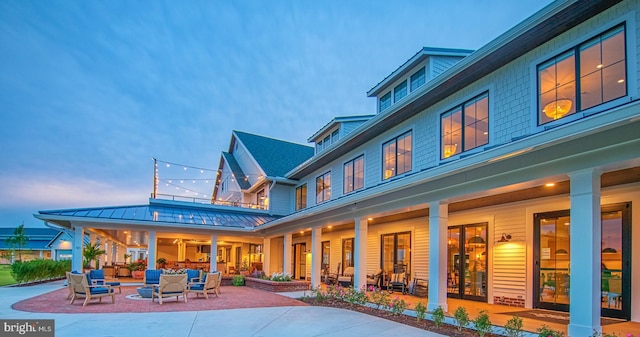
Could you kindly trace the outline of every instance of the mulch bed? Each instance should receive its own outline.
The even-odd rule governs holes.
[[[431,320],[422,320],[418,321],[415,317],[404,315],[394,315],[388,311],[357,305],[353,306],[346,302],[342,301],[331,301],[331,300],[320,302],[315,300],[315,298],[303,298],[301,300],[308,304],[312,305],[339,308],[355,311],[381,318],[391,320],[402,324],[452,337],[465,337],[478,336],[478,332],[474,330],[466,329],[459,331],[457,327],[449,324],[444,324],[438,328]],[[501,337],[500,335],[492,334],[485,334],[484,337]]]
[[[95,298],[83,308],[84,298],[79,298],[71,305],[67,299],[68,291],[66,287],[13,304],[12,308],[16,310],[31,312],[56,313],[113,313],[136,312],[161,312],[184,311],[216,310],[242,308],[272,307],[283,306],[301,306],[308,305],[300,301],[261,290],[244,287],[222,286],[220,298],[210,294],[208,300],[201,296],[197,297],[193,294],[189,294],[186,304],[181,296],[178,301],[173,297],[163,299],[163,303],[161,306],[156,298],[155,303],[150,300],[126,298],[127,295],[137,295],[136,286],[122,286],[122,294],[116,292],[115,304],[111,304],[111,297],[104,297],[101,303]]]

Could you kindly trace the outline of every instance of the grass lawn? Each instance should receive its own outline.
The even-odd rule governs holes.
[[[16,282],[10,273],[11,269],[11,265],[0,265],[0,286],[10,285],[11,284],[15,284]]]

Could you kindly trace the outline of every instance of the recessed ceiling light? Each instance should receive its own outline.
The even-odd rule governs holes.
[[[547,187],[551,187],[555,186],[555,183],[548,183],[544,185]]]

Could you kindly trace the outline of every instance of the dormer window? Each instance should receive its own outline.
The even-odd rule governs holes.
[[[403,82],[394,88],[394,102],[398,102],[400,99],[404,98],[407,94],[407,83],[408,82],[404,81]]]
[[[384,110],[390,106],[391,104],[391,92],[388,92],[388,93],[382,96],[379,101],[379,110],[380,112]]]
[[[424,67],[419,70],[410,76],[410,88],[411,92],[412,92],[421,86],[426,82],[426,78],[425,69]]]

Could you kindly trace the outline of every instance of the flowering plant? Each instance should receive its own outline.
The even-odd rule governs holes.
[[[179,269],[163,269],[163,273],[166,274],[174,275],[177,274],[185,274],[187,270],[186,268],[181,268]]]
[[[282,272],[284,273],[274,273],[272,274],[270,279],[271,281],[280,282],[288,282],[292,280],[290,275],[286,273]]]
[[[147,265],[147,261],[142,259],[138,259],[138,260],[129,264],[127,268],[132,271],[143,271],[146,269]]]

